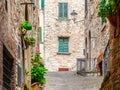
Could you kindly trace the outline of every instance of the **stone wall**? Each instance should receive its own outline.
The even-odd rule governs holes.
[[[45,3],[45,21],[44,28],[45,26],[44,35],[45,35],[44,38],[45,58],[45,64],[49,71],[58,71],[60,67],[61,68],[67,68],[71,71],[76,70],[76,62],[77,58],[84,58],[83,52],[84,46],[84,27],[83,22],[80,22],[74,23],[70,14],[70,13],[74,10],[78,13],[77,18],[78,21],[84,19],[84,1],[78,0],[73,0],[75,1],[69,0],[46,0]],[[58,37],[69,37],[69,54],[67,55],[63,54],[59,54],[58,51]],[[68,2],[68,19],[66,20],[60,20],[58,17],[58,2]]]
[[[100,90],[119,90],[120,88],[120,69],[119,71],[120,67],[120,60],[119,62],[120,58],[120,35],[117,37],[115,37],[115,33],[114,35],[115,30],[120,27],[119,26],[119,25],[118,26],[117,28],[116,27],[114,27],[111,25],[109,30],[110,32],[110,53],[109,60],[110,66],[110,70],[107,74],[106,77],[105,77]],[[120,24],[120,21],[116,23]]]
[[[108,25],[110,24],[106,23],[102,24],[101,18],[98,18],[97,12],[98,14],[98,8],[99,0],[91,0],[93,1],[88,1],[89,5],[88,3],[88,9],[85,16],[85,34],[87,39],[86,50],[87,66],[87,70],[91,70],[95,68],[96,66],[92,65],[97,62],[93,62],[95,61],[94,60],[96,61],[97,57],[102,53],[104,53],[104,51],[109,39],[109,33],[108,28],[109,30]]]
[[[18,90],[20,89],[17,82],[17,72],[18,74],[17,68],[17,64],[20,65],[21,68],[25,70],[30,71],[31,55],[31,50],[34,50],[30,48],[26,51],[28,52],[25,51],[25,55],[22,54],[24,48],[26,47],[22,47],[21,42],[20,25],[21,21],[24,20],[25,20],[25,5],[21,5],[22,2],[23,4],[25,0],[6,0],[7,2],[5,5],[5,0],[1,0],[0,3],[0,34],[0,64],[1,62],[0,71],[4,70],[3,69],[2,66],[3,54],[3,50],[2,52],[3,47],[3,43],[10,53],[14,58],[14,65],[15,73],[13,77],[12,81],[14,85],[14,86],[16,86],[11,90],[15,90],[15,87]],[[37,1],[39,0],[36,0],[36,7],[33,11],[33,9],[32,5],[28,5],[28,14],[29,22],[32,23],[35,31],[35,37],[37,37],[37,33],[36,35],[38,28],[38,10],[38,5]],[[21,78],[22,82],[20,87],[22,87],[23,88],[25,80],[26,80],[27,87],[29,87],[30,89],[31,81],[30,75],[25,79],[23,74],[25,74],[22,70],[22,76]],[[2,86],[3,82],[2,77],[3,72],[1,72],[0,75],[0,86]],[[30,31],[30,32],[26,33],[31,36],[33,35],[32,33],[34,32]],[[20,47],[20,51],[18,53],[18,46]],[[27,0],[27,2],[31,2],[31,0]],[[20,58],[18,58],[18,54],[20,54]],[[25,64],[25,68],[24,66]],[[26,57],[23,57],[24,56]],[[24,62],[26,63],[23,63]]]

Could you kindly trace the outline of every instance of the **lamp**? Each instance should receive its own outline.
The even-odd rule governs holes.
[[[78,13],[74,10],[71,12],[72,19],[74,23],[83,21],[85,20],[76,21],[76,18]]]

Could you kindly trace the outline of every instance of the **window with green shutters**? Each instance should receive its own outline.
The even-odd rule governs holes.
[[[41,0],[41,9],[44,9],[44,0]]]
[[[69,38],[60,37],[59,40],[58,52],[63,53],[68,53],[69,51]]]
[[[87,4],[87,0],[85,0],[85,14],[87,11],[87,7],[88,9]]]
[[[59,19],[64,19],[68,18],[68,3],[59,3],[58,7],[59,5]]]
[[[43,42],[42,37],[42,27],[40,27],[39,32],[39,38],[40,42]]]

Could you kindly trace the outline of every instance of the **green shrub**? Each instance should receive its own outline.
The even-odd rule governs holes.
[[[40,54],[39,52],[36,52],[35,55],[31,60],[32,65],[31,66],[31,79],[32,83],[39,82],[40,84],[44,84],[46,82],[45,75],[47,71],[47,69],[46,69],[41,61],[42,57],[41,59]]]
[[[103,0],[99,3],[98,7],[99,9],[98,16],[102,18],[105,18],[112,15],[116,14],[116,7],[118,6],[116,0],[108,0],[108,2],[105,1],[107,0]]]

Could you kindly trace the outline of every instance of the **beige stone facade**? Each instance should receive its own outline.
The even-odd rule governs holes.
[[[70,14],[74,9],[78,14],[77,17],[77,21],[85,19],[84,18],[84,1],[80,0],[45,0],[44,21],[44,50],[45,56],[44,54],[45,64],[48,69],[48,71],[57,71],[61,68],[68,68],[69,72],[70,71],[76,70],[76,62],[78,58],[84,58],[83,52],[84,46],[84,26],[83,22],[78,22],[74,23]],[[63,53],[59,53],[58,50],[58,38],[61,37],[68,37],[69,39],[69,52],[65,54]],[[68,18],[63,20],[59,19],[58,16],[59,11],[58,7],[58,3],[62,2],[67,2],[68,4]]]
[[[88,6],[85,17],[85,32],[86,42],[85,40],[86,44],[85,43],[86,50],[87,66],[87,70],[92,70],[96,68],[97,60],[97,59],[99,56],[99,55],[103,54],[108,42],[109,38],[109,27],[108,25],[110,24],[106,23],[103,23],[102,25],[102,21],[100,17],[99,18],[97,14],[98,12],[98,8],[99,0],[92,0],[90,1],[88,0],[87,5]]]

